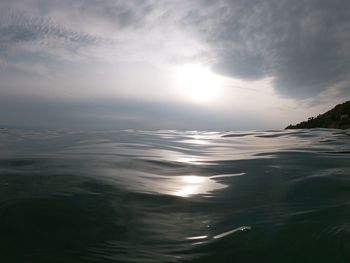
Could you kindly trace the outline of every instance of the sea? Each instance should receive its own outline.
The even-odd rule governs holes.
[[[332,262],[350,262],[350,130],[317,129],[296,130],[244,131],[239,132],[175,131],[171,130],[157,131],[126,130],[120,131],[92,131],[0,129],[0,262],[38,263],[113,262],[279,262]]]

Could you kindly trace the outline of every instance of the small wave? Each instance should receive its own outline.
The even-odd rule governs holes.
[[[242,137],[256,135],[256,133],[232,133],[234,134],[230,134],[222,135],[223,138],[236,137]]]
[[[221,233],[217,235],[213,236],[213,239],[220,239],[227,236],[237,232],[242,232],[251,231],[252,229],[252,227],[250,226],[242,226],[240,227],[239,227],[235,229]]]

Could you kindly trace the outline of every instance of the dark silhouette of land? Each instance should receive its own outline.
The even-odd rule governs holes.
[[[350,128],[350,100],[341,104],[339,104],[329,111],[323,114],[321,114],[316,117],[312,117],[307,120],[309,121],[304,121],[298,124],[294,125],[290,125],[285,129],[298,129],[321,128],[329,128],[342,129],[346,129]]]

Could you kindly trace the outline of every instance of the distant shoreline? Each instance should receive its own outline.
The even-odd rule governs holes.
[[[336,105],[333,109],[330,110],[325,113],[321,114],[316,117],[311,117],[307,120],[295,125],[289,125],[284,129],[301,129],[322,128],[345,129],[350,128],[350,100],[341,104]]]

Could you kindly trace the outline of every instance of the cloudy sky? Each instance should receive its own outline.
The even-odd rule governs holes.
[[[189,0],[0,0],[0,125],[57,128],[122,129],[242,130],[283,128],[287,125],[321,113],[350,98],[350,1],[346,0]]]

